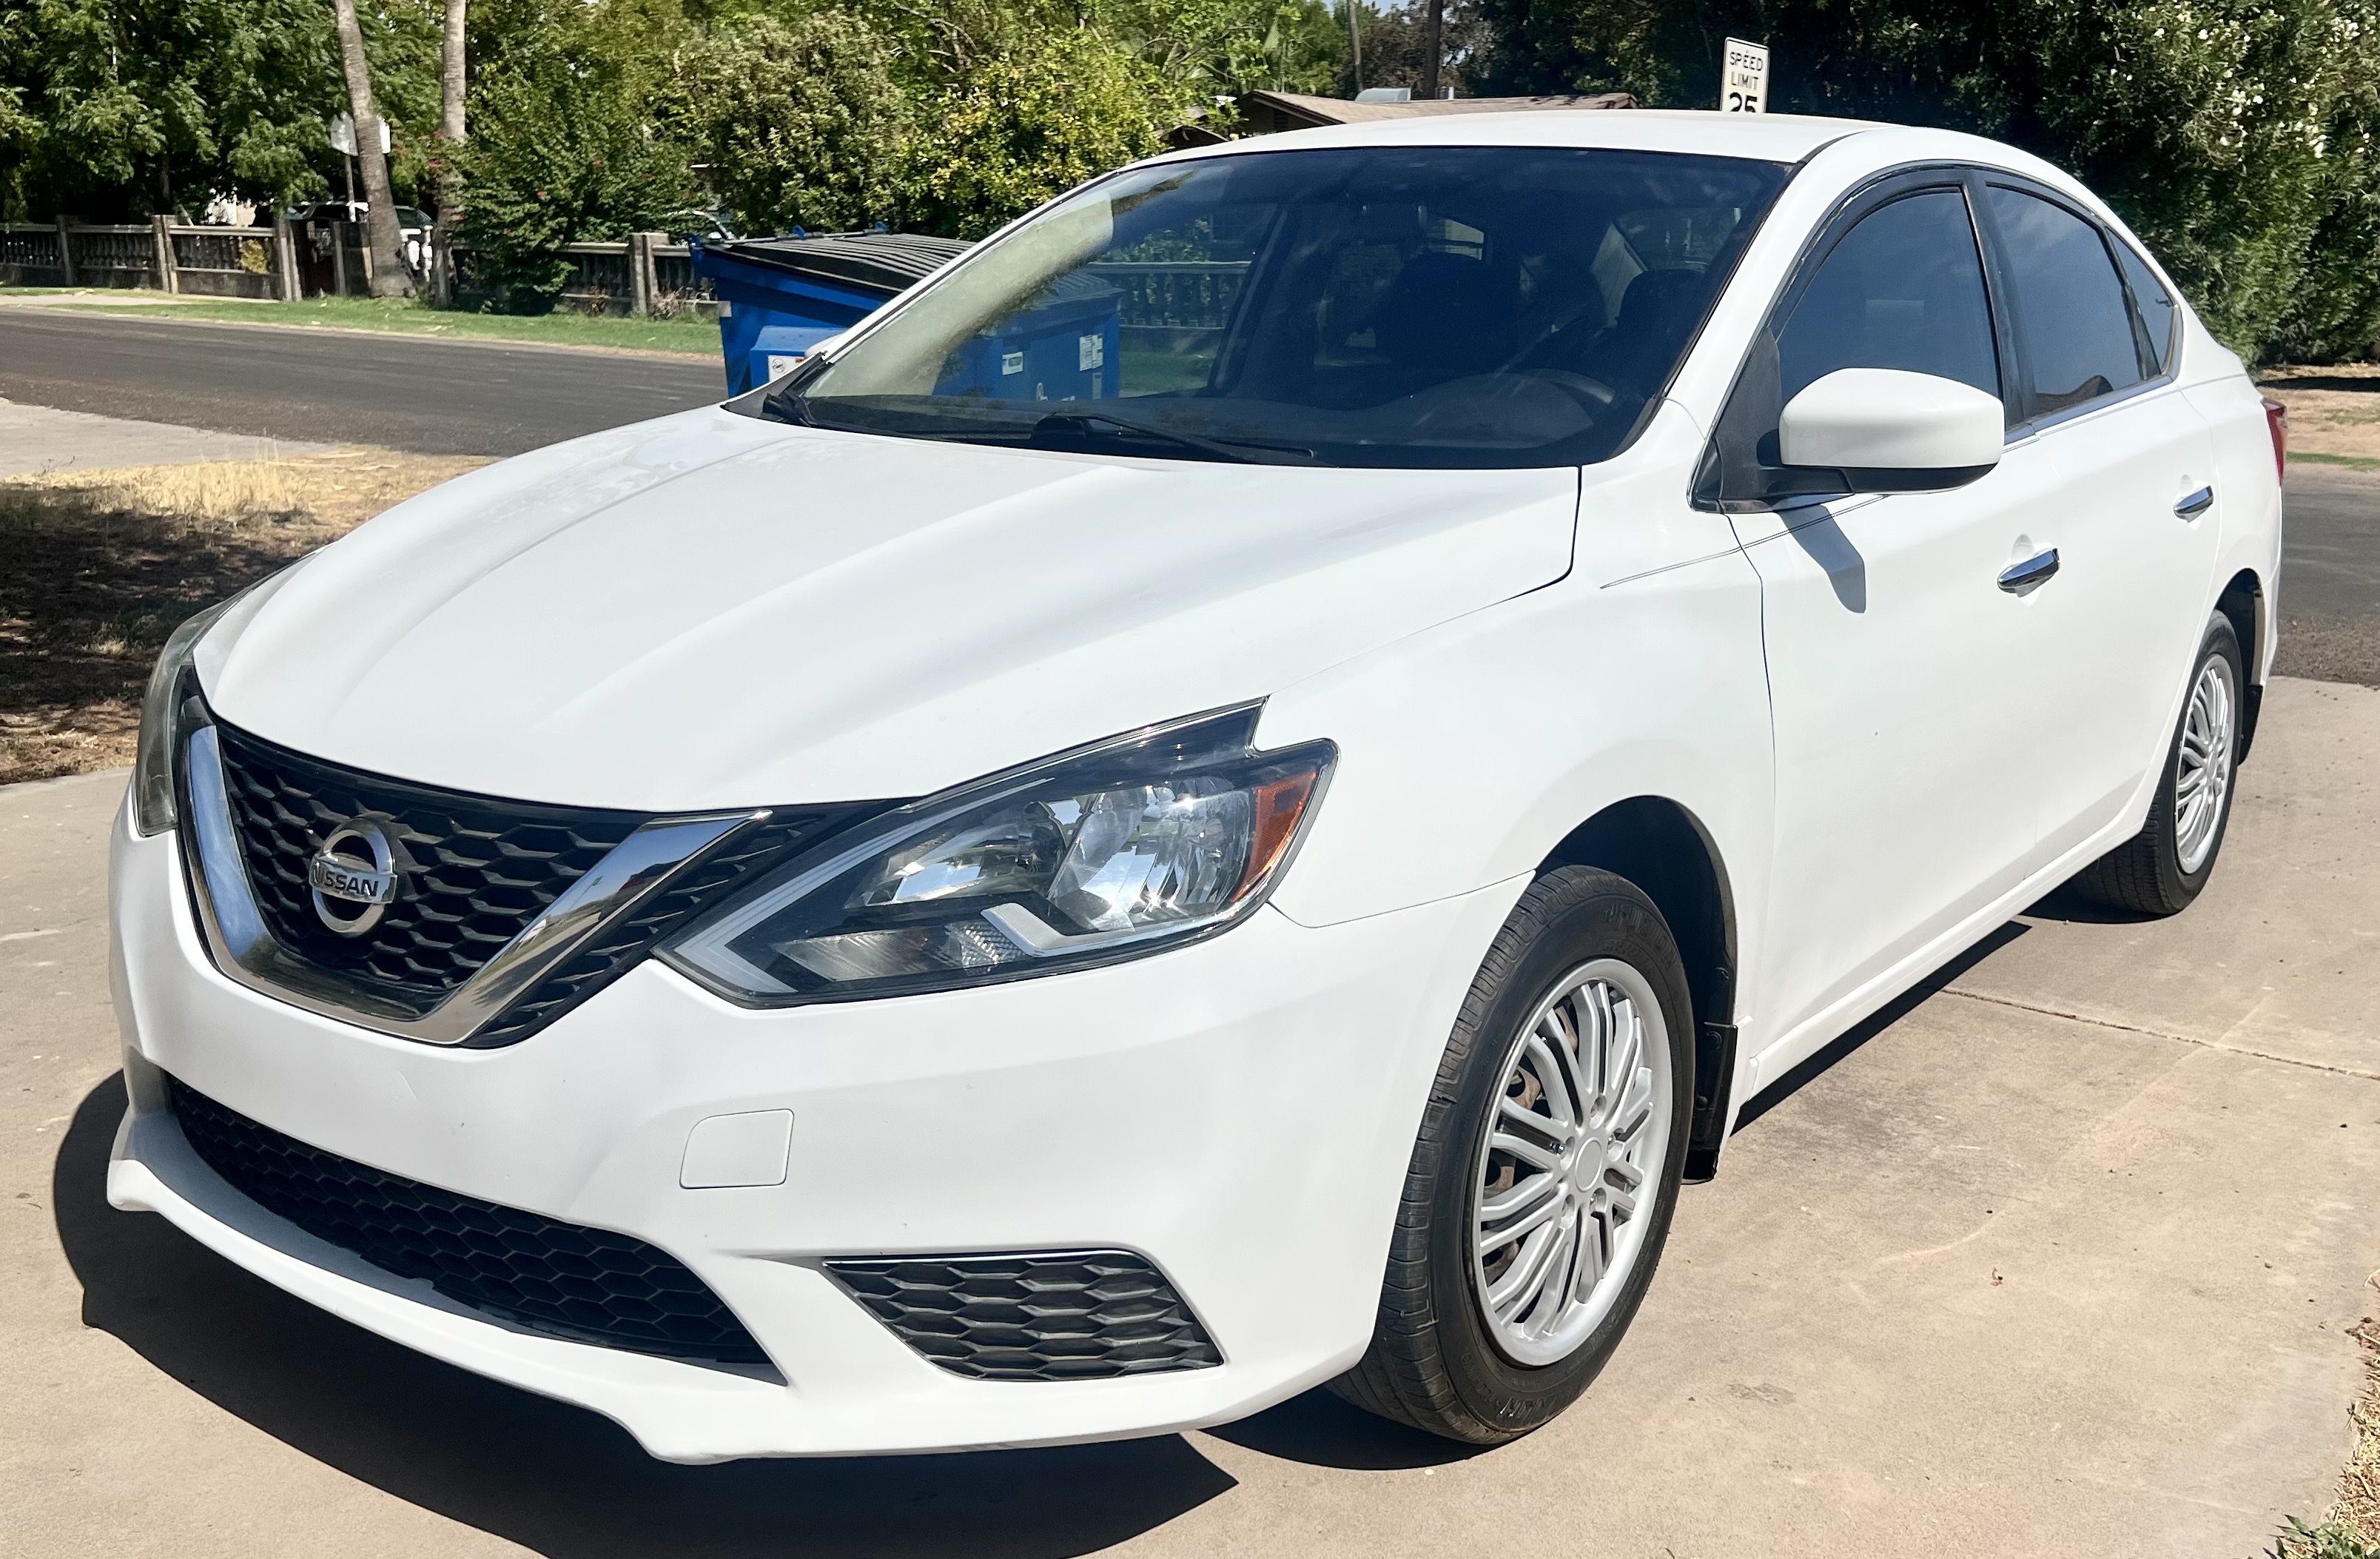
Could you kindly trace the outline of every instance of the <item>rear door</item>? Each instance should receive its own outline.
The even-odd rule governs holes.
[[[2035,539],[2057,551],[2058,567],[2029,603],[2043,652],[2034,692],[2048,717],[2025,758],[2038,810],[2037,863],[2046,865],[2115,821],[2165,754],[2211,599],[2218,532],[2210,430],[2170,376],[2174,310],[2147,266],[2081,208],[2030,182],[1989,173],[1977,203],[1989,252],[2010,310],[2018,403],[2013,437],[2044,450],[2061,475],[2060,490]]]

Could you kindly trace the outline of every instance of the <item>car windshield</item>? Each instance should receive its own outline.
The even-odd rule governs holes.
[[[1079,192],[997,239],[827,360],[778,385],[762,414],[824,427],[902,436],[1195,459],[1417,468],[1554,466],[1600,461],[1622,446],[1675,366],[1789,169],[1773,162],[1599,149],[1395,147],[1238,153],[1126,171]]]

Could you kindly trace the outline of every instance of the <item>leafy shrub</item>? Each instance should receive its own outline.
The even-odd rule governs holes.
[[[716,34],[687,50],[680,73],[683,131],[708,170],[710,187],[737,214],[745,231],[850,229],[890,216],[905,129],[905,103],[892,76],[892,42],[865,20],[843,12],[823,12],[783,22],[765,14]]]
[[[483,75],[472,104],[471,139],[455,157],[469,192],[463,218],[464,237],[474,251],[475,282],[498,306],[524,313],[549,311],[570,277],[572,266],[556,252],[567,243],[613,239],[656,225],[665,214],[688,205],[696,194],[682,149],[657,133],[645,110],[646,85],[610,55],[578,45],[536,51]]]

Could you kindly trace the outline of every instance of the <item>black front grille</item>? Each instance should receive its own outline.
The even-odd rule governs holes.
[[[439,790],[328,764],[217,724],[226,788],[249,880],[267,927],[285,948],[385,1000],[426,1012],[478,969],[649,817],[636,812],[552,807]],[[399,852],[404,888],[371,931],[355,938],[335,934],[322,925],[310,902],[307,864],[333,830],[364,814],[378,817]]]
[[[946,1370],[971,1377],[1010,1380],[1087,1379],[1211,1367],[1222,1362],[1215,1344],[1163,1275],[1145,1259],[1121,1250],[1007,1255],[829,1261],[829,1273],[906,1343]]]
[[[185,1135],[200,1158],[240,1192],[306,1232],[397,1276],[423,1280],[450,1298],[539,1332],[634,1352],[718,1363],[766,1364],[767,1357],[734,1313],[695,1273],[661,1249],[622,1234],[578,1226],[406,1179],[317,1149],[270,1128],[169,1078],[169,1096]]]

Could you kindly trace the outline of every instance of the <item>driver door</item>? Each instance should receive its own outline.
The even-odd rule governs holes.
[[[1753,1087],[1766,1084],[1900,988],[1893,976],[2020,883],[2034,839],[2035,811],[2022,753],[2033,734],[2034,602],[2001,586],[2001,573],[2037,553],[2058,472],[2034,442],[2011,445],[1988,475],[1949,492],[1751,500],[1724,491],[1734,470],[1775,468],[1777,410],[1803,386],[1840,368],[1891,368],[1941,375],[2003,396],[2003,333],[1984,269],[1964,177],[1938,171],[1865,190],[1824,232],[1751,357],[1719,426],[1713,465],[1740,541],[1760,578],[1778,782],[1767,954],[1750,986],[1758,1032]]]

